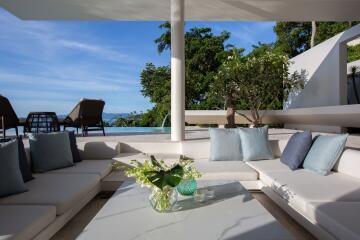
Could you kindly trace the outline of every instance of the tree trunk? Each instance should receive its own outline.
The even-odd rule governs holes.
[[[312,30],[311,39],[310,46],[311,48],[315,46],[315,42],[316,28],[316,22],[314,21],[312,21]]]
[[[262,120],[260,116],[258,111],[257,110],[253,110],[254,112],[253,116],[254,116],[253,122],[252,124],[254,128],[257,128],[262,127]]]
[[[227,111],[226,115],[227,123],[225,126],[225,128],[236,128],[235,120],[235,116],[236,106],[235,102],[231,96],[229,98],[228,96],[226,101],[227,105]]]

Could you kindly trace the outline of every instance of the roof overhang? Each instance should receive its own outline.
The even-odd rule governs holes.
[[[309,21],[313,20],[320,21],[343,21],[360,20],[359,12],[360,6],[360,0],[185,0],[185,16],[186,20],[231,20],[254,21]],[[100,19],[123,20],[169,20],[170,16],[170,0],[0,0],[0,6],[22,19],[47,20],[85,20]]]

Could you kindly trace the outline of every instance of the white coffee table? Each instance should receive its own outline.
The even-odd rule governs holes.
[[[215,190],[216,198],[202,203],[195,203],[192,198],[187,198],[180,200],[178,204],[182,209],[179,211],[168,213],[159,213],[152,209],[148,200],[149,190],[145,188],[140,188],[136,183],[130,182],[125,182],[114,194],[83,231],[77,239],[92,240],[100,240],[112,239],[131,240],[136,239],[159,240],[163,239],[176,240],[192,240],[229,239],[233,240],[238,239],[294,239],[259,202],[238,182],[203,181],[198,183],[199,187],[208,186]]]

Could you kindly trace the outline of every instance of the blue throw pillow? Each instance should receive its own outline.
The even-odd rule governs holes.
[[[307,131],[303,132],[298,132],[293,135],[289,140],[282,154],[281,158],[281,162],[288,166],[291,170],[293,170],[297,169],[301,166],[311,147],[312,143],[312,135],[310,131]]]
[[[34,172],[41,173],[57,169],[73,166],[74,164],[70,145],[69,136],[68,132],[60,132],[58,133],[52,133],[30,134],[29,137],[30,148],[32,163],[32,168]]]
[[[1,163],[0,172],[0,197],[4,197],[10,195],[27,191],[27,189],[24,183],[20,169],[19,162],[18,148],[17,139],[9,142],[0,144],[0,165]]]
[[[272,152],[268,139],[268,127],[263,127],[261,128],[240,128],[238,129],[240,137],[241,147],[243,155],[243,160],[246,161],[259,160],[272,159],[274,158]]]
[[[209,128],[210,140],[210,154],[209,161],[225,161],[238,160],[242,160],[241,146],[240,141],[239,134],[237,129],[225,129]]]
[[[327,175],[332,169],[336,163],[342,152],[345,146],[348,134],[341,134],[343,135],[329,136],[318,136],[311,148],[305,159],[303,166],[304,168],[315,172],[321,175]]]

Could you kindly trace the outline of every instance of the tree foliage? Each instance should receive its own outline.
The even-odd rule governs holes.
[[[218,35],[214,35],[210,28],[191,28],[185,35],[185,89],[186,87],[185,105],[186,109],[206,109],[218,104],[208,99],[209,86],[214,77],[217,72],[219,67],[228,54],[227,47],[225,43],[231,35],[227,32],[223,32]],[[149,98],[151,102],[155,105],[153,109],[144,114],[143,125],[151,125],[160,126],[164,118],[170,111],[170,107],[171,75],[170,66],[160,66],[158,67],[149,62],[141,73],[141,81],[142,89],[141,91],[144,96]],[[162,35],[155,40],[158,50],[160,54],[171,48],[170,35],[170,24],[167,22],[159,26],[165,31]]]
[[[305,51],[310,48],[311,28],[311,22],[278,22],[274,27],[274,32],[276,33],[277,37],[275,45],[281,51],[286,54],[291,58]]]
[[[142,112],[138,113],[136,111],[129,113],[129,115],[128,116],[120,117],[116,118],[116,119],[112,125],[116,127],[136,127],[141,126],[141,123],[143,114]]]
[[[261,55],[255,56],[242,56],[241,52],[234,50],[232,54],[222,65],[219,70],[215,83],[215,87],[227,98],[231,98],[240,101],[247,106],[251,113],[250,118],[243,114],[239,113],[255,126],[262,125],[262,117],[259,110],[273,109],[284,101],[288,97],[289,93],[295,89],[303,88],[304,82],[298,73],[290,74],[289,69],[290,63],[286,55],[268,51]]]
[[[298,74],[288,78],[288,63],[286,59],[294,57],[310,48],[312,26],[311,22],[279,22],[273,27],[277,37],[276,42],[267,44],[261,43],[254,46],[251,52],[245,55],[243,49],[237,49],[227,43],[231,33],[225,31],[220,34],[214,34],[210,28],[192,28],[185,33],[185,109],[223,109],[231,107],[235,109],[252,109],[252,122],[257,123],[261,122],[261,116],[258,116],[259,109],[280,109],[290,90],[302,86]],[[171,74],[170,66],[156,66],[149,62],[141,73],[142,94],[149,99],[155,106],[140,116],[139,126],[160,126],[164,118],[170,111]],[[315,45],[347,29],[358,22],[316,22]],[[155,41],[159,55],[171,49],[171,39],[170,22],[165,22],[159,26],[164,31]],[[349,47],[349,60],[359,59],[360,53],[360,47]],[[232,66],[231,72],[224,70]]]
[[[358,45],[352,46],[348,46],[347,51],[348,51],[347,60],[348,62],[352,62],[360,59],[360,44]]]
[[[210,105],[207,102],[207,93],[209,90],[209,83],[213,78],[222,62],[226,58],[227,54],[226,47],[225,42],[229,39],[230,33],[225,31],[218,35],[213,35],[211,28],[191,28],[185,35],[185,80],[186,96],[185,107],[188,109],[201,109]],[[164,29],[164,33],[154,41],[157,44],[159,53],[163,53],[166,49],[171,49],[171,37],[170,24],[167,22],[159,26]]]
[[[275,44],[276,48],[279,48],[282,52],[286,54],[291,58],[309,49],[311,40],[311,22],[278,22],[274,27],[274,32],[276,33],[277,37]],[[316,26],[315,45],[316,45],[332,37],[341,32],[342,32],[359,23],[360,22],[316,22]]]

